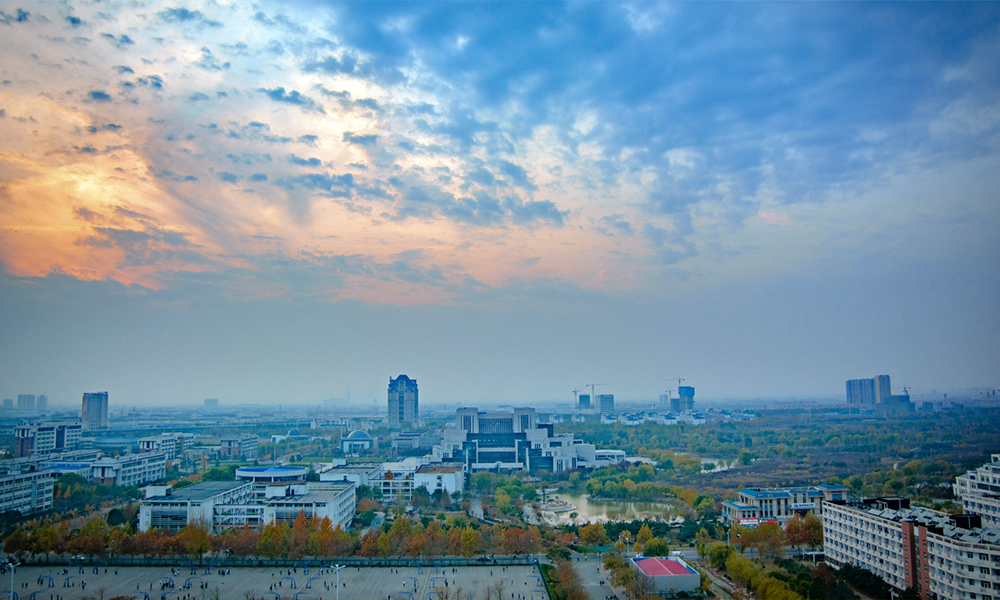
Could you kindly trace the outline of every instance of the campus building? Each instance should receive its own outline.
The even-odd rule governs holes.
[[[558,472],[579,468],[592,468],[596,465],[595,446],[575,439],[572,433],[554,435],[552,423],[538,423],[534,408],[515,408],[508,412],[484,412],[471,407],[457,409],[457,428],[444,430],[441,444],[434,447],[433,462],[462,464],[466,472],[491,471],[542,471]]]
[[[642,576],[646,578],[651,582],[654,593],[672,597],[676,596],[680,591],[689,594],[697,591],[701,584],[701,576],[698,571],[693,568],[680,558],[644,557],[640,555],[630,559],[630,566]]]
[[[981,515],[984,524],[1000,527],[1000,454],[993,454],[990,462],[956,478],[953,488],[954,496],[961,500],[964,512]]]
[[[16,511],[22,515],[27,515],[44,512],[52,509],[53,503],[53,488],[56,475],[51,471],[42,467],[36,463],[19,461],[5,461],[0,468],[0,512]]]
[[[23,423],[15,427],[14,434],[14,447],[13,458],[20,458],[45,455],[75,450],[79,447],[82,430],[82,424],[78,421],[52,422]]]
[[[899,592],[915,587],[922,599],[961,600],[995,600],[1000,597],[1000,528],[983,527],[980,515],[952,515],[919,507],[910,507],[909,500],[904,498],[875,498],[838,504],[826,503],[823,514],[825,560],[836,567],[852,564],[872,572]]]
[[[142,485],[162,480],[166,477],[166,454],[150,452],[119,456],[104,456],[90,463],[91,478],[93,482],[105,485],[125,486]]]
[[[822,515],[824,501],[844,501],[847,497],[847,488],[838,484],[822,484],[817,486],[784,488],[744,488],[739,491],[739,499],[735,501],[723,501],[722,506],[723,521],[753,526],[763,523],[783,524],[796,515],[804,516],[808,514]]]
[[[311,518],[320,519],[329,518],[333,526],[349,527],[353,519],[355,504],[355,487],[353,483],[327,483],[319,482],[267,485],[263,495],[256,493],[254,480],[245,479],[236,481],[204,482],[174,490],[166,486],[150,486],[139,512],[139,531],[155,529],[176,533],[190,523],[202,522],[214,530],[247,527],[258,528],[273,522],[291,524],[301,511]]]
[[[220,457],[223,459],[252,461],[257,459],[258,454],[259,442],[258,435],[253,433],[246,433],[236,437],[221,438],[220,443]]]

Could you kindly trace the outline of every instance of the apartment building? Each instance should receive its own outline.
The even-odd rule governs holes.
[[[980,515],[953,515],[919,507],[910,507],[908,498],[877,498],[842,503],[825,503],[823,513],[825,560],[836,567],[852,564],[873,572],[895,589],[901,591],[916,587],[922,599],[975,600],[997,600],[1000,596],[1000,528],[983,527]]]
[[[965,474],[958,477],[953,485],[953,490],[955,497],[961,500],[964,512],[981,515],[984,525],[1000,526],[1000,454],[992,454],[991,462],[969,471]]]
[[[75,450],[79,448],[82,431],[82,424],[80,421],[50,422],[22,423],[14,428],[14,458],[23,458]]]

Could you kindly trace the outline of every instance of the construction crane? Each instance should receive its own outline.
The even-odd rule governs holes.
[[[575,389],[571,391],[574,393],[574,407],[578,405],[578,395],[580,391],[581,390]]]
[[[591,405],[594,406],[596,405],[595,387],[601,386],[611,385],[607,383],[593,383],[591,384],[585,384],[585,387],[590,385],[591,389]]]

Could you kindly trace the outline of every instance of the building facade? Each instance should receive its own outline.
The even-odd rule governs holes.
[[[36,396],[33,394],[19,394],[17,398],[17,409],[21,411],[35,411]]]
[[[0,512],[15,511],[23,516],[51,510],[53,505],[53,491],[55,476],[53,472],[36,464],[23,463],[21,464],[6,464],[0,467]]]
[[[401,425],[405,423],[414,423],[419,420],[419,403],[417,381],[402,374],[394,379],[390,378],[388,390],[388,420],[390,425]]]
[[[79,448],[82,430],[81,422],[69,421],[71,422],[52,422],[24,423],[15,427],[14,451],[13,458],[21,458],[75,450]]]
[[[289,524],[303,511],[310,518],[320,519],[329,518],[333,527],[348,528],[353,520],[355,504],[355,484],[347,482],[319,482],[267,485],[262,496],[256,492],[254,482],[249,479],[223,482],[202,482],[175,491],[166,486],[150,486],[139,512],[139,531],[155,529],[176,533],[190,523],[200,522],[208,525],[211,530],[247,527],[258,528],[273,522]]]
[[[109,416],[109,407],[108,392],[83,393],[81,417],[84,430],[89,430],[106,428],[110,425]]]
[[[983,526],[980,515],[952,515],[919,507],[911,508],[907,498],[875,498],[859,501],[826,504],[823,515],[825,557],[828,563],[839,567],[850,563],[873,572],[899,592],[914,588],[924,600],[995,600],[1000,597],[1000,529]]]
[[[258,455],[259,441],[257,434],[248,433],[243,434],[238,437],[224,438],[220,439],[220,454],[223,459],[237,459],[249,461],[256,460]]]
[[[614,394],[601,394],[597,396],[599,412],[603,413],[614,413],[615,411]]]
[[[1000,527],[1000,454],[993,454],[990,462],[956,478],[953,488],[954,496],[961,500],[964,512],[981,515],[984,524]]]
[[[595,464],[595,446],[575,439],[572,433],[554,435],[552,423],[537,423],[535,410],[529,407],[513,409],[509,412],[482,412],[473,407],[457,409],[456,418],[457,428],[444,430],[441,443],[434,447],[431,462],[456,463],[463,464],[466,472],[493,471],[532,471],[539,470],[558,472],[578,468],[592,468]]]
[[[755,526],[761,523],[770,523],[783,524],[797,515],[802,516],[809,514],[822,516],[823,501],[845,501],[847,497],[847,488],[838,484],[822,484],[817,486],[784,488],[744,488],[739,491],[739,501],[723,501],[722,506],[723,520],[749,526]]]
[[[105,485],[123,486],[142,485],[162,480],[166,477],[166,456],[162,453],[139,453],[119,457],[105,456],[90,463],[92,481]]]

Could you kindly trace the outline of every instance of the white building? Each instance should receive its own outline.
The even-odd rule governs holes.
[[[225,482],[203,482],[174,491],[165,487],[153,487],[147,490],[147,496],[139,510],[139,530],[160,529],[175,533],[190,523],[199,522],[206,523],[213,530],[247,526],[255,528],[274,522],[291,524],[302,511],[310,518],[320,519],[329,518],[333,526],[349,527],[353,519],[355,503],[355,487],[353,483],[319,482],[271,485],[266,486],[263,496],[258,495],[251,480]]]
[[[739,499],[735,501],[724,501],[722,505],[723,519],[727,522],[736,522],[744,525],[755,526],[762,522],[769,522],[783,524],[796,515],[804,516],[808,514],[822,515],[823,501],[843,501],[847,499],[847,488],[838,484],[821,484],[816,486],[810,486],[783,488],[744,488],[739,491]]]
[[[15,511],[23,515],[27,515],[52,510],[53,500],[54,473],[35,464],[29,463],[14,464],[8,463],[0,467],[0,512]]]
[[[325,482],[331,482],[344,481],[353,483],[357,486],[372,486],[375,481],[381,478],[383,472],[382,465],[378,463],[360,463],[362,464],[338,465],[320,473],[320,481]]]
[[[79,421],[67,421],[65,422],[47,422],[23,423],[16,426],[14,432],[14,458],[28,457],[75,450],[79,447],[83,424]]]
[[[450,494],[461,493],[464,489],[465,474],[461,465],[426,465],[418,468],[413,475],[413,487],[425,487],[432,496],[436,491],[446,492]]]
[[[125,486],[141,485],[161,480],[166,477],[166,454],[150,452],[126,455],[121,457],[105,456],[90,463],[91,469],[91,481],[105,485]]]
[[[988,525],[1000,526],[1000,454],[993,454],[990,462],[956,478],[953,488],[954,495],[961,500],[964,512],[981,515],[984,523]]]
[[[983,526],[980,515],[952,515],[923,508],[911,508],[906,498],[877,498],[845,504],[825,503],[823,515],[825,560],[835,566],[852,564],[873,572],[895,589],[901,591],[915,587],[923,599],[962,600],[994,600],[1000,596],[1000,528]]]

